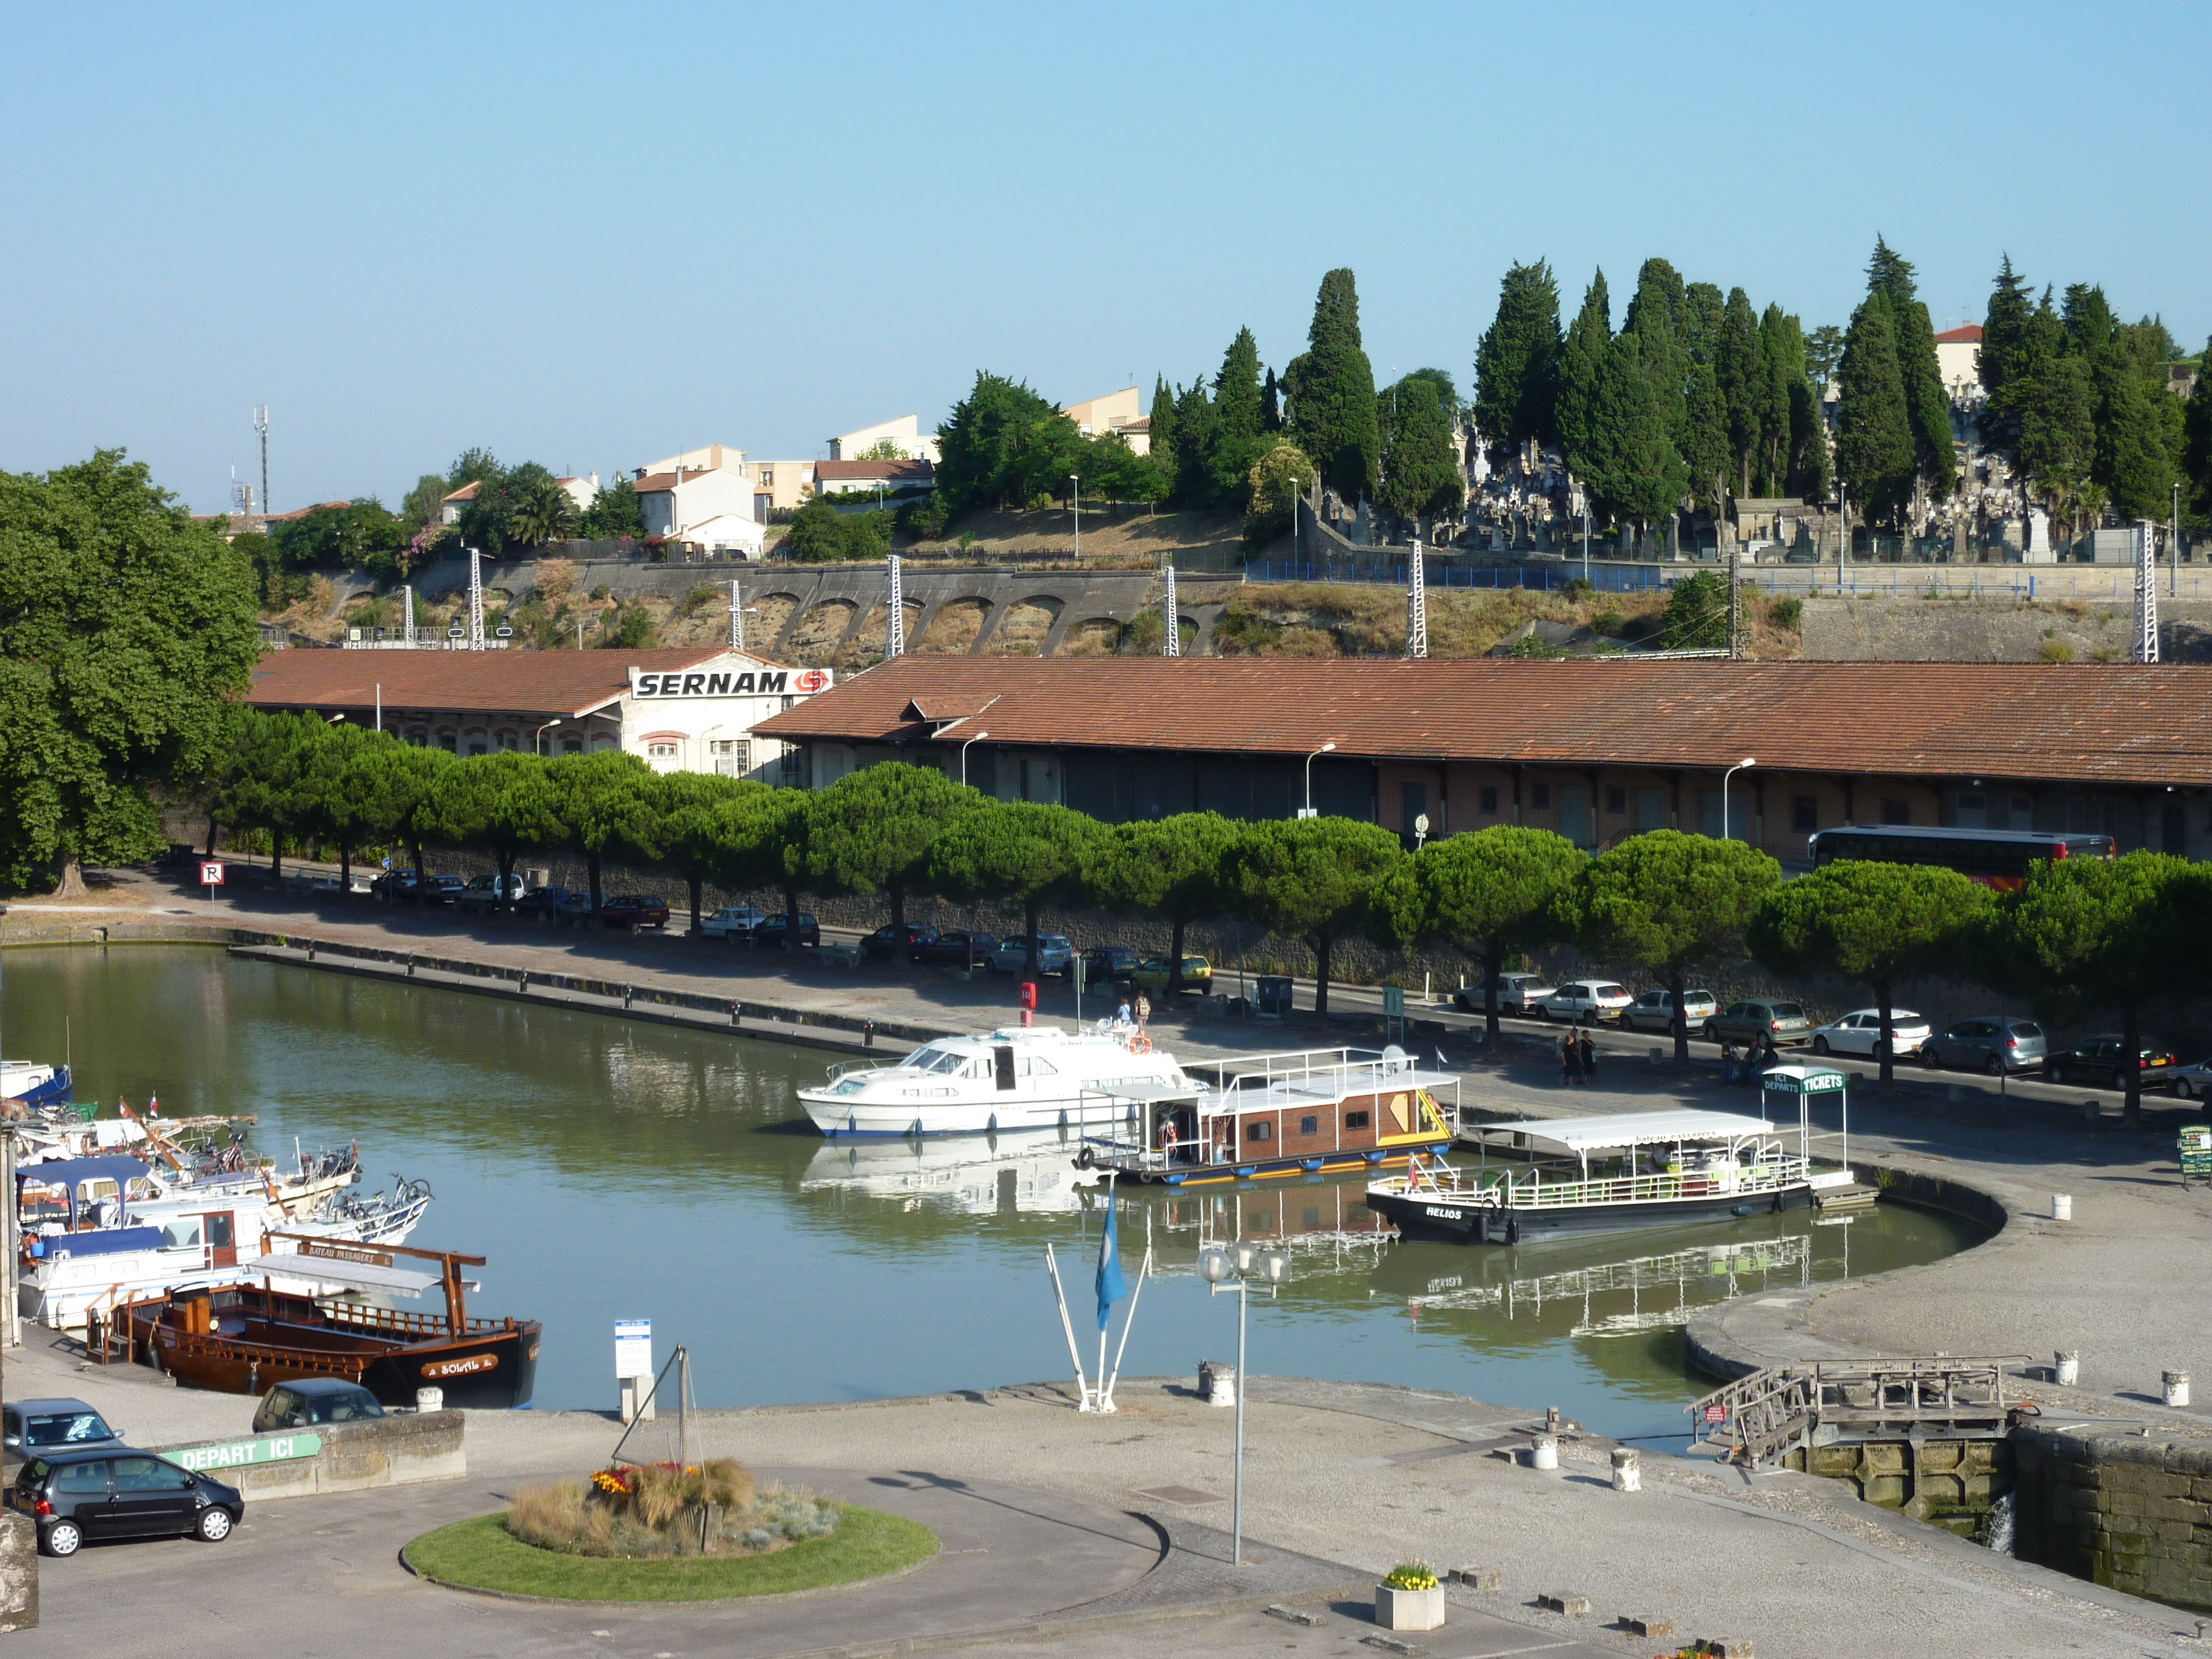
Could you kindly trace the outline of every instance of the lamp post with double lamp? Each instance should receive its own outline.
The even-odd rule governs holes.
[[[534,750],[541,758],[544,752],[543,741],[544,732],[552,727],[564,723],[563,718],[556,718],[539,726],[534,735]]]
[[[1729,781],[1736,771],[1756,765],[1755,757],[1747,757],[1738,763],[1726,769],[1723,778],[1722,824],[1722,839],[1732,839],[1729,811]]]
[[[1273,1300],[1279,1285],[1286,1279],[1289,1264],[1288,1252],[1273,1246],[1263,1249],[1251,1241],[1239,1240],[1233,1246],[1211,1245],[1200,1252],[1198,1268],[1209,1286],[1209,1296],[1233,1289],[1239,1299],[1235,1390],[1235,1448],[1232,1522],[1232,1564],[1241,1565],[1244,1429],[1244,1403],[1248,1389],[1246,1362],[1246,1332],[1249,1289],[1256,1280]]]
[[[974,743],[986,738],[990,735],[987,729],[977,732],[962,743],[960,750],[961,769],[960,781],[963,788],[967,784],[968,758],[968,749]]]
[[[1297,815],[1302,820],[1319,816],[1312,805],[1311,792],[1311,768],[1313,761],[1319,755],[1333,751],[1338,745],[1332,740],[1306,756],[1304,765],[1304,804]]]

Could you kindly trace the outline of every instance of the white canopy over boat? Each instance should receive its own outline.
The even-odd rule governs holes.
[[[1537,1119],[1486,1124],[1484,1129],[1511,1131],[1549,1142],[1577,1153],[1686,1142],[1732,1142],[1774,1131],[1772,1126],[1763,1119],[1700,1109],[1676,1108],[1654,1111],[1558,1119]]]

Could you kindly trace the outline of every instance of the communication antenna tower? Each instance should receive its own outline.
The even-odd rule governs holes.
[[[2154,552],[2154,530],[2149,520],[2138,520],[2136,528],[2136,622],[2133,660],[2139,663],[2155,663],[2160,660]]]
[[[269,511],[268,447],[269,412],[267,405],[256,405],[253,415],[254,427],[258,437],[260,454],[261,494],[262,510],[264,514]]]
[[[906,653],[901,559],[892,554],[889,558],[889,592],[885,656],[887,659],[902,655]]]
[[[1411,544],[1408,572],[1407,655],[1408,659],[1426,659],[1428,647],[1426,623],[1425,555],[1422,542],[1416,537]]]
[[[481,575],[481,550],[471,549],[470,586],[470,612],[467,648],[474,653],[485,650]]]
[[[1176,592],[1175,567],[1170,562],[1164,568],[1164,616],[1166,625],[1164,636],[1163,653],[1169,657],[1178,657],[1180,653],[1180,619]]]

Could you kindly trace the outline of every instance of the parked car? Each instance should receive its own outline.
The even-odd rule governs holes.
[[[467,884],[459,876],[449,874],[426,874],[420,884],[409,887],[399,895],[410,902],[433,905],[454,904]]]
[[[122,1431],[111,1426],[94,1407],[69,1396],[11,1401],[0,1409],[0,1450],[9,1462],[52,1451],[116,1448],[123,1444]]]
[[[2041,1066],[2046,1057],[2046,1042],[2041,1026],[2032,1021],[2016,1017],[1992,1016],[1958,1021],[1923,1043],[1920,1051],[1921,1063],[1929,1069],[1953,1068],[1978,1071],[1991,1075]]]
[[[753,906],[724,906],[702,919],[700,931],[704,937],[732,942],[750,939],[757,927],[766,918],[766,913]]]
[[[1170,988],[1172,963],[1167,956],[1143,959],[1133,973],[1134,982],[1146,991],[1164,994]],[[1214,972],[1208,959],[1200,955],[1187,955],[1182,959],[1181,984],[1183,990],[1195,989],[1202,994],[1209,992]]]
[[[994,936],[981,931],[952,930],[940,933],[937,939],[921,947],[917,959],[925,964],[988,969],[999,944]]]
[[[1498,1006],[1501,1012],[1527,1017],[1539,1011],[1544,1000],[1553,994],[1554,989],[1541,975],[1522,973],[1501,974]],[[1455,994],[1454,1004],[1462,1010],[1476,1012],[1486,1012],[1486,991],[1480,983],[1462,988]]]
[[[374,1394],[360,1385],[338,1377],[304,1378],[273,1387],[259,1403],[251,1427],[255,1434],[267,1434],[287,1429],[381,1419],[386,1414]]]
[[[1734,1002],[1724,1013],[1717,1014],[1705,1021],[1703,1036],[1714,1042],[1756,1042],[1761,1036],[1771,1036],[1777,1048],[1807,1042],[1813,1025],[1802,1006],[1793,1002],[1754,999]]]
[[[193,1535],[213,1543],[228,1537],[243,1516],[243,1498],[235,1487],[146,1453],[70,1449],[27,1458],[7,1494],[9,1505],[34,1520],[41,1552],[54,1557],[72,1557],[85,1542],[141,1536]]]
[[[1610,1023],[1617,1020],[1634,1000],[1623,986],[1607,981],[1586,980],[1568,982],[1552,992],[1540,1005],[1544,1018],[1577,1023],[1589,1019]]]
[[[390,902],[411,900],[416,879],[412,868],[397,868],[384,872],[374,878],[369,885],[373,896]]]
[[[1811,1045],[1814,1053],[1824,1055],[1832,1053],[1878,1057],[1881,1027],[1880,1011],[1868,1008],[1847,1014],[1811,1032]],[[1917,1053],[1930,1036],[1931,1025],[1923,1017],[1911,1010],[1893,1009],[1889,1045],[1893,1058]]]
[[[2090,1037],[2066,1051],[2046,1057],[2043,1073],[2049,1081],[2120,1090],[2125,1088],[2128,1064],[2123,1039],[2115,1034]],[[2135,1059],[2139,1090],[2162,1088],[2172,1083],[2180,1068],[2177,1055],[2152,1047],[2142,1047]]]
[[[864,957],[885,961],[901,957],[910,962],[921,962],[923,947],[939,938],[939,930],[932,925],[905,924],[896,926],[888,925],[865,937],[859,944]]]
[[[800,912],[794,919],[785,912],[768,915],[755,930],[752,937],[756,946],[762,948],[783,948],[788,940],[801,945],[820,946],[821,939],[819,926],[814,915]]]
[[[1036,936],[1037,971],[1041,974],[1070,975],[1075,952],[1066,937],[1056,934],[1040,934]],[[1001,939],[992,956],[991,965],[994,971],[1018,974],[1027,970],[1029,935],[1015,935]]]
[[[2177,1069],[2172,1073],[2171,1082],[2172,1092],[2178,1097],[2185,1099],[2212,1099],[2212,1059]]]
[[[1083,978],[1086,986],[1126,983],[1133,984],[1136,973],[1140,965],[1140,959],[1134,951],[1125,947],[1099,946],[1083,953]]]
[[[556,926],[583,927],[592,925],[593,914],[588,892],[575,892],[556,889],[562,896],[552,902],[541,914]]]
[[[1645,992],[1620,1014],[1620,1022],[1625,1029],[1672,1032],[1674,1015],[1672,992],[1665,988]],[[1717,1000],[1709,990],[1685,990],[1682,1003],[1686,1030],[1696,1030],[1717,1011]]]
[[[453,901],[459,910],[477,912],[490,912],[522,901],[528,891],[526,879],[520,876],[501,877],[495,874],[478,876],[470,880]]]
[[[611,928],[666,927],[671,915],[667,902],[654,895],[626,894],[604,897],[599,912],[600,926]]]

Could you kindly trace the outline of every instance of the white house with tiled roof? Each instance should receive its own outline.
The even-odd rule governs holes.
[[[1940,379],[1955,406],[1970,407],[1980,403],[1984,394],[1978,378],[1978,357],[1984,334],[1982,325],[1970,324],[1935,334]]]
[[[641,471],[635,481],[647,536],[661,538],[716,557],[757,559],[763,556],[765,531],[756,513],[755,485],[738,464],[693,470],[679,460],[665,471]]]

